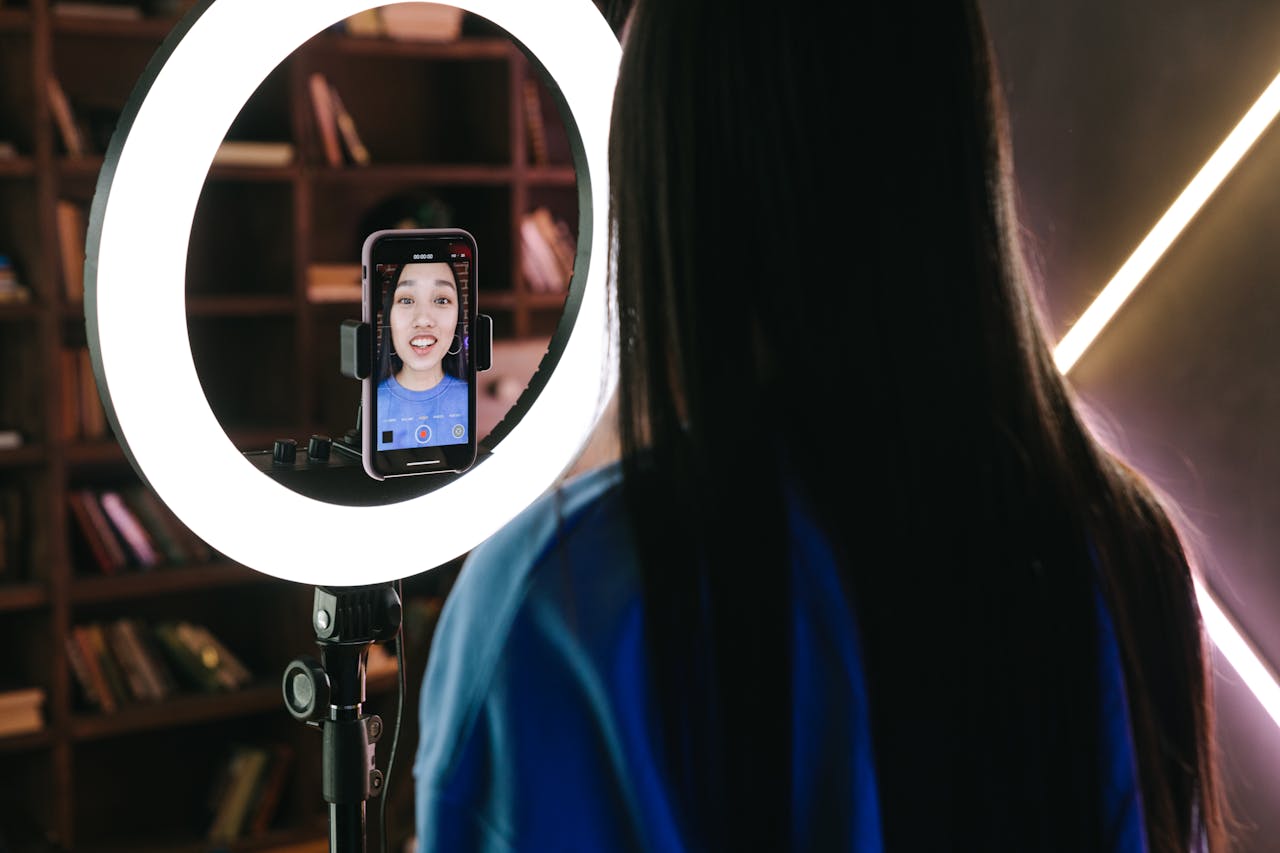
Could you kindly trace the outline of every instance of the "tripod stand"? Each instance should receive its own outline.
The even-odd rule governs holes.
[[[364,714],[367,657],[370,643],[394,638],[400,630],[402,611],[400,596],[392,583],[361,587],[316,587],[311,620],[321,652],[320,662],[306,656],[295,659],[285,668],[282,687],[286,707],[295,718],[323,731],[322,790],[329,807],[329,853],[366,853],[366,801],[381,794],[385,777],[375,766],[375,748],[384,728],[380,716]]]

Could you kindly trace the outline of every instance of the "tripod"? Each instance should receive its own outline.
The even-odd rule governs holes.
[[[385,777],[375,766],[375,748],[384,728],[380,717],[363,713],[369,644],[395,637],[400,629],[402,614],[401,599],[393,583],[359,587],[316,587],[311,620],[321,652],[321,660],[303,656],[290,662],[284,672],[282,688],[287,709],[297,719],[323,732],[322,790],[329,807],[329,853],[366,853],[366,801],[381,794]]]

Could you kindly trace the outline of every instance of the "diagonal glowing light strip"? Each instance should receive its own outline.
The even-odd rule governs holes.
[[[1055,348],[1054,359],[1063,375],[1069,371],[1190,221],[1280,112],[1280,78],[1278,74],[1241,120]],[[1234,624],[1208,590],[1197,579],[1195,588],[1206,630],[1214,644],[1229,662],[1275,722],[1280,727],[1280,685],[1273,671]]]
[[[1280,689],[1274,673],[1203,586],[1197,583],[1196,590],[1203,621],[1215,645],[1239,675],[1276,724],[1280,727]]]
[[[1067,373],[1186,226],[1280,111],[1280,75],[1277,76],[1200,170],[1056,347],[1054,357],[1060,371]]]

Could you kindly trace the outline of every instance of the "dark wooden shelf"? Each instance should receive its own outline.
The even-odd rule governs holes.
[[[280,581],[231,561],[220,561],[200,566],[172,566],[143,571],[132,571],[111,577],[77,577],[72,579],[69,595],[70,603],[78,605],[138,599],[198,591],[231,586]]]
[[[43,583],[25,582],[20,583],[0,584],[0,612],[7,612],[36,609],[47,606],[50,600],[47,587]]]
[[[36,174],[35,163],[30,156],[21,156],[0,158],[0,179],[32,178]]]
[[[183,694],[161,702],[128,705],[111,714],[76,713],[72,715],[70,726],[71,738],[76,741],[85,741],[126,734],[185,726],[209,721],[279,709],[284,711],[284,701],[278,679],[233,692],[210,694],[199,693]]]
[[[506,39],[466,37],[451,42],[439,42],[392,39],[388,37],[351,37],[334,34],[320,34],[309,43],[309,50],[316,55],[331,54],[335,55],[399,57],[418,59],[429,61],[452,61],[509,60],[520,51]]]
[[[26,33],[31,28],[31,14],[29,10],[17,8],[1,8],[0,13],[0,34],[15,33]]]
[[[392,185],[407,184],[454,186],[474,185],[479,186],[498,186],[510,184],[514,179],[514,170],[509,166],[496,166],[453,164],[424,165],[416,164],[374,164],[364,167],[323,167],[316,170],[313,175],[318,183],[329,184],[362,185],[373,183]]]
[[[189,317],[227,317],[244,316],[253,317],[276,316],[292,316],[297,304],[291,295],[224,295],[212,296],[187,294],[187,312]]]
[[[51,744],[53,739],[49,730],[46,728],[39,731],[23,734],[0,736],[0,754],[35,750],[47,748]]]
[[[136,20],[116,19],[105,16],[69,15],[53,12],[51,16],[53,34],[55,38],[61,36],[82,36],[106,39],[122,39],[159,42],[169,33],[177,22],[175,18],[144,18]]]
[[[47,459],[47,451],[45,446],[41,444],[32,444],[10,449],[0,450],[0,469],[32,466],[44,463]]]

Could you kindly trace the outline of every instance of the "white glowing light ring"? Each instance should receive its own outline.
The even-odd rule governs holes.
[[[121,439],[135,466],[179,518],[216,549],[251,568],[281,578],[316,585],[360,585],[390,581],[442,565],[479,544],[554,483],[586,444],[601,413],[601,389],[611,393],[617,374],[608,350],[605,281],[608,123],[621,46],[592,0],[451,0],[449,4],[492,21],[516,38],[556,81],[572,113],[584,151],[575,163],[580,181],[590,180],[592,257],[577,318],[557,365],[534,403],[483,463],[448,484],[421,497],[371,508],[330,504],[298,494],[260,472],[230,441],[203,396],[188,339],[184,287],[189,232],[200,193],[216,150],[239,111],[269,72],[311,37],[348,16],[382,4],[359,0],[216,0],[195,20],[154,75],[122,141],[109,152],[94,202],[87,261],[87,311],[97,343],[98,373]]]

